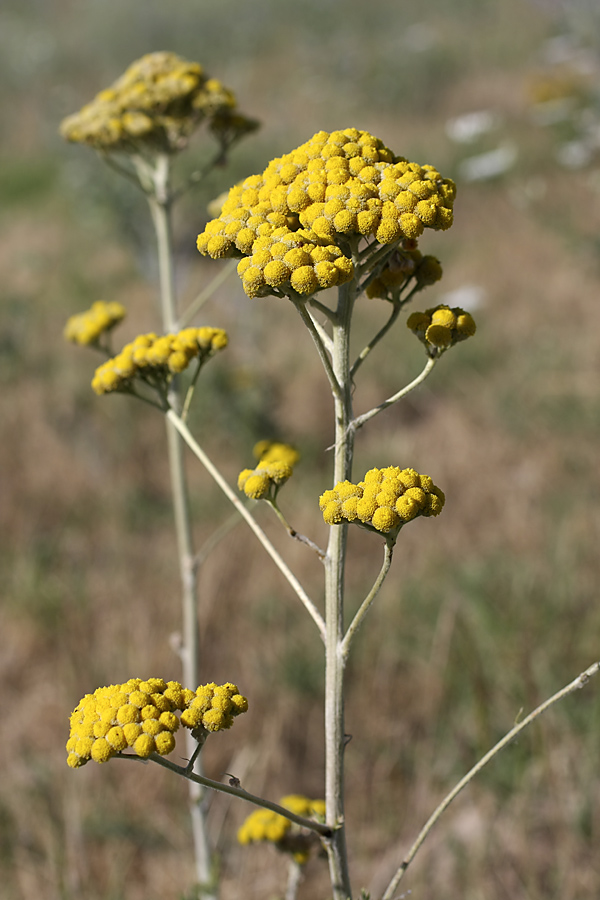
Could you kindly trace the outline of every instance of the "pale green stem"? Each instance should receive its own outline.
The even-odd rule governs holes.
[[[166,420],[168,453],[182,591],[182,640],[180,652],[183,674],[183,683],[192,690],[199,684],[199,633],[197,581],[188,488],[185,470],[184,445],[172,423]],[[173,259],[170,178],[170,158],[165,154],[157,157],[155,167],[152,173],[154,190],[148,197],[157,240],[162,318],[164,331],[171,332],[176,328],[177,312]],[[217,892],[208,888],[213,882],[213,871],[204,805],[205,791],[201,782],[189,782],[189,800],[197,880],[204,887],[207,900],[216,900]],[[174,379],[170,385],[168,399],[170,407],[180,412],[181,396],[178,380]],[[137,165],[141,177],[148,177],[145,161],[138,160]],[[194,752],[195,739],[188,733],[186,738],[189,755]],[[195,764],[197,775],[202,775],[202,765],[199,757]]]
[[[330,322],[334,322],[336,318],[336,315],[334,311],[330,309],[327,305],[318,300],[314,295],[309,300],[310,305],[325,315]]]
[[[352,366],[350,373],[351,378],[354,378],[355,374],[366,358],[373,349],[389,331],[395,322],[401,310],[401,304],[396,301],[392,312],[387,321],[368,344],[364,347]]]
[[[314,327],[324,347],[328,353],[332,353],[333,343],[331,337],[321,323],[313,316],[311,312],[307,310],[307,313],[310,317]]]
[[[342,400],[344,388],[333,368],[327,349],[312,317],[306,308],[305,301],[296,296],[290,295],[291,299],[308,329],[315,344],[318,353],[328,378],[332,392],[336,401]],[[329,340],[332,353],[334,344],[327,334]],[[339,329],[339,324],[334,326],[334,343],[336,330]]]
[[[292,858],[289,862],[288,873],[288,878],[286,888],[285,896],[284,900],[296,900],[300,884],[302,880],[302,871],[303,867]]]
[[[253,531],[295,592],[313,619],[319,630],[321,637],[325,641],[325,624],[323,618],[313,602],[261,528],[195,439],[185,424],[174,410],[169,410],[166,415],[190,448]]]
[[[180,330],[190,324],[196,314],[202,307],[213,295],[216,290],[223,284],[236,268],[239,260],[234,259],[229,261],[204,289],[195,298],[181,315],[178,320],[176,330]]]
[[[342,642],[341,650],[344,661],[347,661],[351,643],[378,593],[389,571],[391,565],[393,553],[393,544],[386,542],[385,547],[383,564],[376,580],[371,590],[360,606],[348,628]]]
[[[560,700],[586,685],[590,679],[600,671],[600,662],[595,662],[569,684],[560,690],[539,706],[524,719],[516,725],[465,775],[439,805],[423,827],[417,838],[383,894],[382,900],[391,900],[405,872],[436,822],[456,797],[483,768],[489,762],[523,730],[549,708]]]
[[[325,697],[326,821],[334,830],[331,839],[325,842],[329,863],[333,900],[346,900],[352,895],[348,868],[344,816],[344,777],[343,762],[345,742],[343,689],[344,663],[342,648],[344,621],[344,580],[347,532],[347,525],[331,525],[325,564],[326,650]],[[333,326],[333,347],[331,365],[333,371],[332,388],[335,415],[334,484],[351,478],[354,433],[349,427],[352,417],[352,404],[350,370],[350,328],[356,285],[354,281],[340,287],[338,296],[337,321]]]
[[[279,520],[286,530],[290,537],[304,544],[315,552],[322,561],[325,557],[325,552],[315,543],[310,539],[304,535],[299,533],[289,525],[283,514],[279,508],[275,500],[266,500],[273,510]]]
[[[120,753],[115,755],[113,759],[126,759],[144,763],[148,761],[152,761],[192,782],[215,791],[231,795],[265,809],[275,812],[302,827],[310,830],[327,839],[330,835],[330,828],[325,824],[298,815],[278,804],[252,794],[239,787],[215,781],[174,763],[156,753],[152,753],[147,761],[134,754]]]
[[[382,403],[363,414],[353,419],[350,423],[349,430],[354,432],[360,428],[368,421],[381,412],[397,402],[423,382],[431,372],[437,361],[437,357],[433,358],[429,358],[423,370],[415,379],[402,389]]]

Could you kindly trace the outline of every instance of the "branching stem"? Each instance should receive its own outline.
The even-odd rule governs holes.
[[[353,419],[348,428],[354,433],[368,421],[381,412],[397,402],[423,382],[431,372],[437,361],[437,357],[433,358],[429,358],[423,370],[415,379],[402,389],[382,403],[363,414]]]
[[[172,409],[166,413],[168,420],[172,423],[189,447],[253,531],[295,592],[313,619],[319,630],[321,637],[325,641],[325,624],[323,618],[313,602],[261,528],[198,443],[178,414]]]
[[[151,753],[149,760],[195,783],[219,792],[228,794],[281,815],[298,825],[314,832],[326,839],[331,836],[331,829],[325,824],[298,815],[278,804],[252,794],[239,787],[215,781],[174,763],[156,753]],[[146,762],[135,754],[122,753],[114,755],[113,759],[127,759],[139,762]]]
[[[386,542],[385,547],[383,564],[376,580],[371,590],[360,606],[346,632],[343,639],[341,647],[342,658],[346,661],[348,657],[351,643],[378,593],[389,571],[391,565],[393,553],[393,543]]]

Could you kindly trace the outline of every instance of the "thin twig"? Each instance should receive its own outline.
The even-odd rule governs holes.
[[[290,537],[304,544],[314,551],[322,561],[325,558],[326,554],[319,546],[306,536],[298,532],[290,526],[277,504],[274,500],[267,500],[269,504],[286,530]]]
[[[401,304],[397,301],[393,303],[393,310],[387,321],[368,344],[364,347],[352,366],[350,372],[350,377],[353,379],[358,369],[372,350],[388,332],[395,322],[401,310]]]
[[[342,389],[333,369],[331,361],[324,343],[312,317],[306,307],[306,303],[302,299],[291,296],[290,298],[294,304],[311,335],[315,344],[323,365],[333,393],[334,397],[338,398],[342,398]]]
[[[439,805],[423,827],[416,840],[385,891],[381,900],[391,900],[405,872],[436,822],[456,797],[483,768],[491,760],[522,731],[547,709],[560,700],[579,689],[583,688],[593,676],[597,674],[600,669],[600,662],[595,662],[569,684],[560,690],[540,705],[524,719],[516,725],[465,775]]]
[[[322,639],[325,640],[325,623],[320,613],[296,577],[291,571],[276,549],[261,528],[199,445],[185,424],[174,410],[170,410],[165,414],[169,420],[175,427],[184,440],[253,531],[295,592],[313,619],[319,630]]]
[[[323,313],[330,322],[334,323],[337,321],[337,317],[335,311],[320,301],[313,295],[309,300],[310,305],[319,311]]]
[[[202,307],[212,296],[217,289],[223,284],[236,268],[239,261],[235,259],[230,260],[212,280],[191,302],[178,319],[176,330],[186,327]]]
[[[423,382],[432,370],[438,358],[429,358],[426,365],[420,374],[410,383],[378,406],[359,416],[353,419],[349,426],[349,430],[356,431],[372,418],[381,412],[397,402]]]
[[[380,589],[387,575],[391,565],[393,554],[393,544],[390,542],[386,542],[385,547],[383,563],[375,583],[357,611],[345,634],[341,644],[341,654],[343,659],[346,660],[348,656],[351,642],[361,625],[365,616],[370,608]]]
[[[152,753],[148,759],[173,772],[193,782],[216,791],[232,795],[258,806],[272,811],[288,819],[301,827],[309,829],[326,838],[331,837],[332,829],[325,824],[298,815],[278,804],[252,794],[241,788],[215,781],[188,770],[188,767],[179,766],[156,753]],[[142,762],[146,762],[135,754],[120,753],[115,755],[113,759],[127,759]]]

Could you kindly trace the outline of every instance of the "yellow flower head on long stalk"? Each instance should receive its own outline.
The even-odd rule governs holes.
[[[265,440],[257,443],[254,448],[254,454],[259,460],[258,465],[253,469],[245,469],[238,475],[238,488],[243,491],[250,499],[274,499],[279,488],[283,484],[291,477],[295,465],[299,459],[299,453],[291,445],[273,441]]]
[[[86,144],[102,152],[138,153],[142,150],[172,153],[182,149],[191,133],[205,120],[217,136],[230,142],[232,138],[254,129],[258,124],[238,113],[234,94],[217,79],[209,77],[200,64],[188,61],[171,52],[162,51],[148,54],[133,63],[117,81],[101,92],[78,112],[64,119],[61,125],[61,133],[68,141]]]
[[[354,276],[354,265],[346,252],[349,240],[363,238],[379,245],[393,245],[418,238],[425,228],[445,229],[451,226],[455,185],[430,165],[421,166],[396,155],[377,138],[367,132],[351,128],[331,133],[322,131],[292,152],[272,161],[261,175],[252,176],[232,188],[219,216],[210,222],[197,239],[200,252],[213,258],[243,256],[238,269],[246,295],[255,297],[293,292],[307,296],[347,281]]]
[[[161,383],[166,384],[173,376],[185,370],[193,359],[198,359],[202,363],[228,345],[228,335],[223,329],[204,326],[198,328],[190,327],[182,330],[176,334],[169,334],[159,337],[153,333],[138,336],[134,341],[128,344],[115,356],[97,368],[92,383],[93,390],[99,395],[116,391],[126,391],[130,389],[134,379],[139,378],[150,381],[155,385]]]

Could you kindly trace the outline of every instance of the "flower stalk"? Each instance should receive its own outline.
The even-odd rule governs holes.
[[[191,514],[184,456],[185,445],[173,423],[167,417],[166,424],[169,466],[182,594],[182,632],[179,653],[181,659],[184,684],[195,684],[199,683],[199,634],[197,565],[192,533]],[[166,154],[158,154],[154,168],[149,171],[146,163],[143,170],[138,163],[139,177],[151,178],[152,189],[147,196],[157,241],[161,307],[164,332],[175,331],[177,322],[177,306],[173,257],[172,224],[172,199],[170,181],[170,157]],[[197,880],[203,886],[207,900],[216,900],[216,890],[212,888],[214,877],[205,810],[206,791],[201,781],[190,780],[188,793]],[[181,391],[178,379],[174,378],[169,386],[168,403],[170,408],[179,412],[182,405]],[[187,751],[191,757],[195,749],[195,740],[191,734],[186,734]],[[194,773],[202,777],[202,762],[199,754],[195,760]]]

